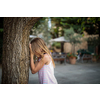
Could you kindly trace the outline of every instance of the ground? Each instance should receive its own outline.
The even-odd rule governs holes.
[[[62,64],[56,63],[56,68],[54,69],[55,71],[55,76],[58,82],[58,84],[100,84],[100,63],[92,63],[90,62],[86,63],[87,62],[82,63],[78,62],[74,65],[72,65],[68,63],[66,65]],[[39,84],[38,79],[38,73],[34,74],[31,74],[31,72],[29,69],[29,84]],[[2,71],[0,67],[0,69],[0,84],[1,82],[1,77]]]
[[[100,84],[100,63],[78,63],[80,62],[76,63],[77,64],[73,65],[67,63],[66,65],[62,64],[56,63],[55,74],[55,76],[58,82],[58,84]],[[31,74],[31,70],[29,73],[29,84],[36,84],[40,83],[38,81],[38,76],[37,72],[36,74]]]

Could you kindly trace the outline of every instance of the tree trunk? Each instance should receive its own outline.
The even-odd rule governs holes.
[[[6,17],[5,19],[4,17],[4,26],[3,43],[3,50],[2,67],[2,84],[26,84],[28,83],[29,75],[29,36],[31,28],[35,25],[34,24],[41,18],[39,17],[13,17],[15,18],[9,17],[11,18]]]
[[[73,45],[73,54],[75,54],[75,42]]]

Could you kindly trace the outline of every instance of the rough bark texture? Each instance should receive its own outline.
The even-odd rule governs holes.
[[[4,26],[3,43],[3,52],[2,69],[2,84],[26,84],[28,83],[29,75],[29,37],[30,31],[32,27],[40,18],[41,17],[13,17],[15,18],[9,17],[11,18],[6,17],[5,19],[4,17]]]

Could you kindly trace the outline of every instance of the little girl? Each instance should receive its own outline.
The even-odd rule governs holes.
[[[50,53],[50,52],[45,43],[41,38],[37,38],[33,39],[29,45],[30,51],[30,62],[31,70],[32,74],[36,74],[34,73],[38,72],[39,82],[41,84],[57,84],[57,81],[54,75],[54,68],[55,66],[54,61]],[[38,58],[36,62],[35,63],[34,65],[34,61],[33,57],[34,59],[34,55]]]

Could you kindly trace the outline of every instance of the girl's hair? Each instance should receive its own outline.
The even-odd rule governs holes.
[[[53,63],[54,68],[55,66],[55,64],[53,59],[48,48],[47,47],[44,41],[40,38],[36,38],[34,39],[30,42],[32,47],[32,50],[35,55],[39,54],[38,55],[42,58],[44,57],[44,53],[46,53],[50,55]]]

